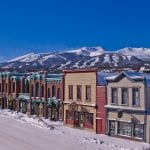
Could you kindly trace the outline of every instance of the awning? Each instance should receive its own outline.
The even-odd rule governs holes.
[[[25,95],[20,95],[18,98],[19,101],[25,102],[29,102],[30,98],[29,96]]]
[[[53,107],[60,108],[58,107],[62,106],[62,101],[59,99],[54,98],[50,98],[49,97],[47,106],[49,107]]]
[[[33,104],[46,103],[48,101],[39,99],[34,99],[33,101],[32,99],[32,104]]]

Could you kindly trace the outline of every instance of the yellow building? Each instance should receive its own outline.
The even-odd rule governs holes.
[[[81,69],[77,70],[68,70],[64,71],[64,124],[73,127],[77,127],[82,128],[87,130],[96,132],[96,84],[97,70],[95,69],[86,69],[82,70]]]

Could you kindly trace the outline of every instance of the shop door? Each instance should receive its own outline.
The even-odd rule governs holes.
[[[113,120],[109,120],[109,135],[115,135],[115,121]]]
[[[74,125],[78,127],[79,125],[79,112],[74,112]]]
[[[51,110],[51,120],[55,121],[55,115],[56,111],[55,113],[55,108],[52,107]]]
[[[102,119],[97,119],[96,122],[96,132],[97,134],[101,134],[102,132]]]

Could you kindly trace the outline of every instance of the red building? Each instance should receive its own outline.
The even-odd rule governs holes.
[[[46,118],[47,117],[51,120],[57,121],[58,120],[62,120],[63,118],[62,114],[63,110],[62,104],[63,102],[63,90],[62,75],[52,74],[54,75],[48,75],[46,80],[47,86],[47,97],[48,101],[47,108],[47,114]]]

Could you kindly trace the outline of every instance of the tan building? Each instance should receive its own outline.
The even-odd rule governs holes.
[[[96,88],[96,77],[97,71],[94,69],[89,69],[91,70],[86,69],[84,70],[76,70],[64,71],[64,123],[69,126],[74,127],[80,127],[86,129],[90,131],[94,131],[96,132]]]
[[[149,76],[145,74],[132,72],[123,72],[116,76],[108,77],[107,78],[107,105],[105,106],[107,110],[107,131],[108,135],[112,136],[116,136],[123,137],[130,139],[144,141],[150,143],[150,117],[149,113],[150,105],[150,89]]]

